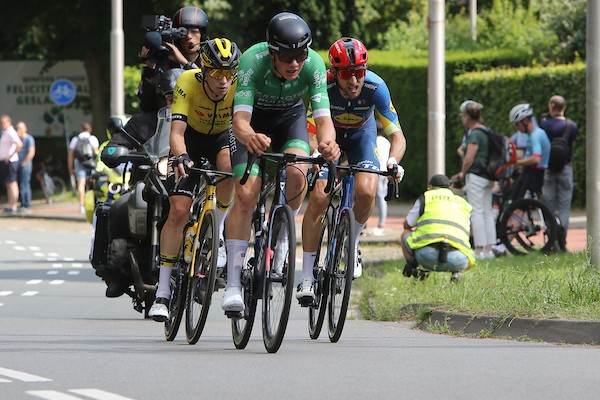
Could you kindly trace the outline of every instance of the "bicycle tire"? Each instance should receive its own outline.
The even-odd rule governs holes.
[[[180,251],[177,263],[171,273],[170,281],[171,297],[169,304],[169,316],[164,325],[165,337],[167,341],[173,341],[177,335],[182,319],[186,304],[187,287],[189,278],[189,273],[187,264],[183,259],[183,251]]]
[[[346,209],[342,213],[339,223],[336,228],[334,258],[331,268],[329,288],[328,311],[328,318],[329,338],[331,342],[337,342],[341,335],[345,321],[348,307],[353,277],[356,253],[354,243],[355,239],[354,214],[351,209]]]
[[[241,274],[242,294],[245,306],[242,318],[236,318],[232,319],[232,335],[234,344],[237,349],[244,349],[249,341],[254,323],[258,300],[257,291],[257,277],[254,264],[256,259],[253,253],[254,248],[251,245],[247,250]]]
[[[544,253],[548,253],[553,249],[556,239],[556,221],[554,215],[546,205],[540,201],[535,199],[521,199],[512,203],[502,214],[499,224],[500,239],[511,253],[517,255],[525,255],[534,251],[540,251]]]
[[[65,182],[62,178],[54,176],[52,177],[51,177],[54,188],[54,192],[52,198],[55,201],[62,201],[65,196],[67,190],[67,186]]]
[[[197,239],[198,243],[195,252],[194,264],[192,266],[193,270],[190,275],[188,286],[186,309],[186,337],[189,344],[194,344],[199,340],[206,322],[211,303],[212,296],[215,288],[219,241],[218,224],[217,215],[215,210],[208,210],[203,217]]]
[[[309,316],[308,321],[309,335],[312,340],[317,339],[320,334],[325,317],[329,290],[329,282],[327,268],[328,254],[332,245],[332,236],[334,229],[332,221],[333,217],[333,209],[329,207],[324,216],[321,229],[315,261],[314,272],[315,284],[314,282],[315,299],[314,304],[310,306],[308,312]]]
[[[276,353],[281,345],[286,330],[294,287],[295,259],[296,242],[294,217],[291,209],[287,204],[275,210],[270,223],[271,240],[268,247],[272,250],[271,257],[266,253],[266,267],[263,276],[263,311],[262,315],[263,329],[263,340],[266,350],[270,353]],[[281,240],[287,236],[287,241]],[[281,265],[281,269],[277,266]]]

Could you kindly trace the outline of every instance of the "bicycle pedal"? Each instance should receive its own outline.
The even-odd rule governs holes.
[[[299,303],[301,307],[315,307],[315,305],[314,300],[309,297],[305,298],[298,299]]]
[[[239,311],[225,311],[225,314],[227,318],[234,319],[243,319],[243,312]]]
[[[215,291],[217,291],[226,287],[226,281],[222,276],[221,278],[220,276],[216,278]]]

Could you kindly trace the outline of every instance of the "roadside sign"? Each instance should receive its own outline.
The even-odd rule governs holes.
[[[52,101],[56,104],[62,106],[68,105],[72,103],[76,97],[76,93],[77,93],[75,85],[70,80],[66,79],[56,79],[50,87],[49,94]]]

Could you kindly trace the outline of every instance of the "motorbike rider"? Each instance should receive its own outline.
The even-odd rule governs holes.
[[[150,49],[150,44],[145,43],[139,54],[140,59],[146,63],[142,70],[142,77],[138,87],[138,97],[140,101],[140,107],[143,112],[157,112],[160,108],[160,95],[157,99],[157,85],[163,73],[171,68],[196,69],[201,67],[200,47],[208,38],[207,34],[208,18],[206,14],[202,9],[192,6],[185,6],[177,11],[173,16],[172,21],[173,28],[186,28],[187,32],[186,37],[174,39],[172,44],[167,41],[153,45],[164,46],[166,52],[160,52],[158,58],[155,54],[157,49]],[[168,57],[164,59],[167,53]]]
[[[231,163],[229,153],[229,138],[233,101],[237,80],[237,70],[241,53],[236,43],[224,38],[215,38],[203,44],[201,53],[203,65],[201,69],[186,71],[178,78],[174,96],[170,141],[170,147],[173,157],[168,179],[174,183],[169,199],[170,206],[167,220],[161,231],[160,246],[160,267],[158,288],[156,294],[156,299],[148,315],[158,322],[164,322],[168,317],[168,305],[170,298],[170,276],[183,240],[183,231],[188,218],[195,186],[199,183],[199,175],[186,173],[185,167],[200,163],[202,158],[206,158],[213,166],[222,171],[231,172]],[[233,183],[231,179],[226,179],[217,184],[217,213],[219,225],[220,244],[217,265],[217,269],[224,269],[226,262],[226,257],[223,238],[224,221],[233,197]]]
[[[104,148],[101,154],[101,159],[110,169],[119,166],[118,156],[138,148],[154,135],[157,127],[157,112],[149,112],[132,116],[124,127],[125,132],[116,132]],[[127,213],[127,193],[118,200],[114,202],[109,212],[108,231],[109,242],[117,238],[129,238],[129,231]],[[106,297],[118,297],[124,294],[129,285],[129,279],[125,277],[118,266],[114,265],[98,266],[94,265],[96,272],[107,283]],[[185,70],[177,68],[169,70],[162,75],[157,88],[161,101],[161,108],[172,104],[175,85],[177,78]],[[131,169],[130,185],[142,179],[146,172],[135,167]]]

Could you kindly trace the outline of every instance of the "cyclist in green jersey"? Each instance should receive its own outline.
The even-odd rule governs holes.
[[[226,223],[227,273],[228,280],[222,307],[226,311],[242,311],[244,307],[241,294],[240,274],[250,235],[252,214],[257,201],[260,185],[257,168],[253,168],[253,172],[245,185],[240,185],[239,180],[245,170],[248,152],[263,154],[270,146],[275,151],[306,155],[310,152],[306,120],[306,112],[303,100],[304,95],[308,92],[315,119],[320,153],[328,160],[339,159],[340,151],[335,139],[335,132],[330,112],[326,83],[326,71],[324,62],[318,54],[309,48],[312,41],[311,30],[303,19],[293,13],[283,12],[272,18],[267,28],[267,41],[254,45],[242,55],[239,68],[239,78],[234,102],[233,134],[230,138],[230,150],[235,186],[234,202]],[[297,215],[306,193],[306,165],[295,165],[287,168],[286,198]]]

